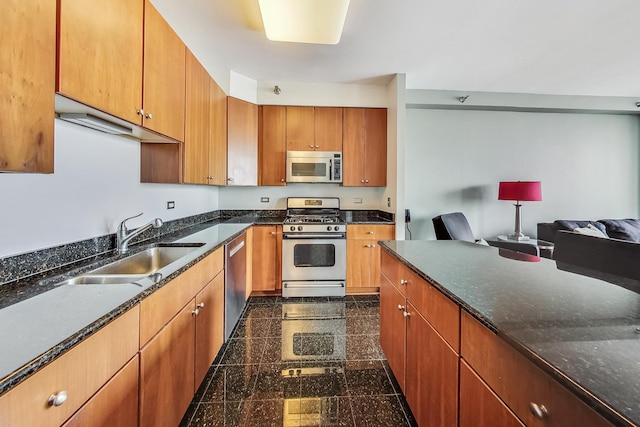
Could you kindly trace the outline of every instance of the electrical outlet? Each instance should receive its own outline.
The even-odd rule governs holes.
[[[270,199],[269,197],[261,197],[260,201],[263,203],[269,203]]]
[[[363,199],[361,198],[354,198],[353,201],[354,204],[361,204],[363,203]]]
[[[389,197],[387,197],[387,207],[391,207],[391,198]]]
[[[175,207],[175,201],[167,201],[167,209],[174,209]]]

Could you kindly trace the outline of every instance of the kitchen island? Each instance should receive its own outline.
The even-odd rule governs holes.
[[[460,241],[383,241],[383,277],[398,266],[408,271],[393,289],[409,288],[411,280],[405,278],[414,273],[422,282],[422,286],[432,288],[460,310],[458,317],[452,316],[458,326],[459,335],[453,341],[438,328],[438,317],[423,316],[447,342],[447,351],[459,358],[459,371],[456,365],[455,375],[460,377],[460,426],[464,424],[465,408],[463,382],[467,368],[504,401],[514,419],[527,425],[543,420],[542,425],[557,425],[561,409],[569,414],[569,420],[575,417],[577,406],[585,405],[590,425],[638,425],[640,421],[640,333],[640,295],[612,283],[560,270],[552,260],[529,257],[530,263],[519,259],[511,252]],[[577,404],[563,409],[553,394],[546,402],[522,401],[527,413],[519,409],[515,396],[537,388],[535,382],[544,377],[545,387],[558,387],[576,400]],[[508,389],[508,369],[519,366],[512,358],[522,358],[522,362],[534,375],[531,384],[524,370],[514,369],[516,391]],[[413,307],[418,305],[407,291],[406,304],[397,304],[407,320],[416,317]],[[381,341],[384,350],[384,320],[385,292],[381,291]],[[500,353],[492,354],[494,347],[514,353],[514,357]],[[411,364],[407,361],[405,374],[409,385]],[[407,331],[407,355],[413,337]],[[400,265],[385,263],[385,257]],[[480,341],[479,335],[487,335],[487,341]],[[578,417],[567,423],[577,425]]]

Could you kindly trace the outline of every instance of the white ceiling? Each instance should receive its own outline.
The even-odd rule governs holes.
[[[223,66],[260,82],[371,83],[386,84],[394,73],[406,73],[407,88],[549,94],[617,96],[640,96],[640,28],[636,28],[640,17],[640,0],[351,0],[341,41],[338,45],[319,45],[272,42],[265,37],[256,0],[151,0],[185,41],[198,39],[207,45],[207,55],[212,55]]]

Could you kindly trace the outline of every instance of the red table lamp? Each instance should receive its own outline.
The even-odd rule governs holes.
[[[515,226],[514,233],[507,236],[510,240],[523,241],[529,240],[529,237],[524,235],[521,228],[520,201],[541,201],[541,181],[519,181],[515,182],[499,182],[498,200],[504,200],[517,201],[514,205],[516,207],[515,220]]]

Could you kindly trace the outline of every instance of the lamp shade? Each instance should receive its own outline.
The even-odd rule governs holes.
[[[499,182],[498,200],[527,201],[542,201],[541,190],[541,181],[517,181],[515,182]]]

